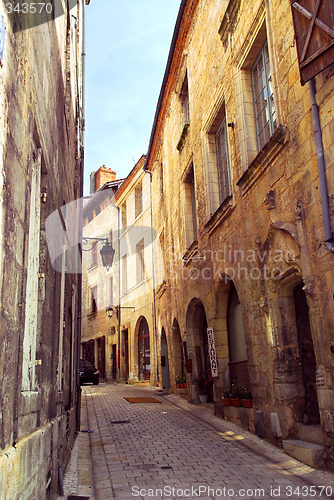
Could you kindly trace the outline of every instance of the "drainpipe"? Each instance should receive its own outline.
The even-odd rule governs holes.
[[[121,285],[120,262],[120,207],[117,205],[115,205],[118,210],[118,312],[117,316],[118,318],[118,350],[117,354],[118,360],[117,358],[118,374],[118,382],[120,382],[121,373],[120,362],[121,357],[120,354],[120,344],[121,322]]]
[[[157,330],[156,309],[155,286],[155,277],[154,254],[154,250],[153,243],[154,239],[153,230],[153,217],[152,194],[152,172],[148,169],[144,165],[143,170],[150,175],[150,207],[151,229],[151,233],[152,255],[152,278],[153,300],[153,308],[154,330],[154,334],[156,345],[156,360],[157,366],[156,364],[157,376],[157,383],[159,383],[159,373],[158,350],[158,335]]]
[[[316,100],[315,81],[313,77],[309,82],[309,87],[312,113],[316,146],[317,157],[320,186],[324,228],[325,234],[325,244],[328,251],[334,253],[334,237],[331,228],[329,204],[328,190],[326,174],[326,169],[324,157],[324,153],[320,122],[319,109]]]
[[[76,415],[76,431],[80,432],[81,414],[81,397],[80,374],[81,341],[82,313],[82,242],[79,246],[79,252],[81,267],[81,272],[78,273],[78,306],[77,329],[77,363],[76,382],[77,392]],[[79,221],[81,234],[82,236],[82,222],[83,216],[82,212],[83,208],[83,195],[84,173],[84,131],[85,127],[84,122],[85,87],[85,1],[82,0],[82,80],[82,105],[83,109],[82,114],[82,120],[81,124],[82,128],[82,135],[80,147],[80,210]]]

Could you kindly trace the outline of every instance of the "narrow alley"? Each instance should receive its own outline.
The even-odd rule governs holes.
[[[211,404],[193,406],[179,397],[154,388],[145,388],[116,384],[102,384],[98,386],[84,386],[82,394],[82,427],[77,440],[71,463],[65,478],[66,493],[88,494],[97,500],[145,498],[196,498],[209,499],[222,498],[239,499],[274,498],[287,499],[332,497],[334,492],[334,478],[330,473],[313,469],[291,458],[273,446],[232,424],[214,416]],[[129,403],[127,398],[152,398],[157,402],[139,403]]]

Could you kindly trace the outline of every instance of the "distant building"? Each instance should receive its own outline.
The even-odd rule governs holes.
[[[118,287],[117,283],[118,267],[118,210],[114,203],[115,194],[125,179],[116,180],[116,172],[102,166],[95,172],[91,174],[91,195],[84,205],[83,216],[84,221],[83,236],[83,272],[82,301],[82,357],[88,360],[98,368],[102,379],[117,379],[117,356],[116,350],[117,340],[117,323],[116,314],[112,321],[106,316],[106,308],[114,304],[118,299]],[[108,270],[103,266],[100,254],[103,243],[95,240],[88,240],[85,244],[85,237],[94,238],[94,237],[107,238],[116,251],[112,268]]]
[[[59,467],[64,468],[78,425],[78,411],[77,360],[80,329],[80,275],[67,273],[66,251],[59,255],[60,264],[57,271],[53,266],[48,249],[45,222],[49,215],[82,196],[83,146],[83,98],[82,94],[84,1],[78,0],[71,10],[47,22],[34,24],[34,15],[18,14],[11,18],[6,12],[6,2],[0,2],[0,51],[1,55],[0,74],[0,321],[0,483],[0,499],[52,499],[60,492]]]
[[[112,243],[115,253],[112,268],[108,270],[104,269],[100,253],[102,243],[89,239],[83,247],[84,253],[82,355],[99,369],[101,378],[108,380],[116,379],[134,383],[155,384],[157,380],[156,345],[153,294],[151,206],[150,199],[150,175],[144,172],[145,155],[139,160],[126,179],[115,180],[115,172],[103,167],[91,175],[91,189],[96,191],[84,208],[84,223],[83,238],[106,237]],[[106,313],[106,308],[113,308],[113,313],[110,319]]]

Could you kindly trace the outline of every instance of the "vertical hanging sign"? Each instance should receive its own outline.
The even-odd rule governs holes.
[[[209,350],[209,354],[211,370],[212,377],[218,377],[218,364],[215,345],[213,328],[207,328],[208,344]]]

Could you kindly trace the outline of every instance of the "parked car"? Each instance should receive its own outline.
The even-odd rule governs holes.
[[[95,385],[99,385],[99,372],[88,360],[84,359],[80,359],[80,385],[91,382]]]

